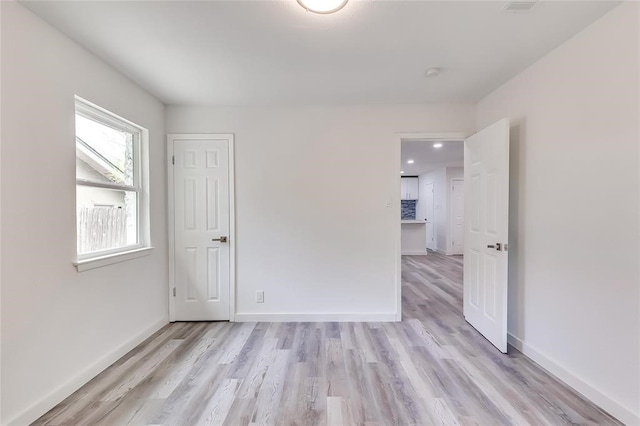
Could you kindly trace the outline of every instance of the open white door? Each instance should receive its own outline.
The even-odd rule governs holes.
[[[465,210],[464,279],[463,310],[465,319],[503,353],[507,353],[507,329],[508,231],[509,153],[509,119],[503,119],[466,139],[464,157],[465,201],[468,206]]]
[[[173,180],[172,184],[173,226],[172,262],[173,284],[171,311],[173,321],[197,321],[230,320],[231,234],[230,148],[232,143],[232,135],[169,135],[169,150],[173,152],[172,171]]]

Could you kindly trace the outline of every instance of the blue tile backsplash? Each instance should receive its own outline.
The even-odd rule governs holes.
[[[416,206],[417,200],[401,200],[401,220],[416,220]]]

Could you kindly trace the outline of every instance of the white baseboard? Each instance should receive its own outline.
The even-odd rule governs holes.
[[[628,408],[623,406],[590,384],[581,379],[576,375],[540,351],[532,347],[515,336],[509,333],[508,336],[508,343],[517,349],[548,372],[600,407],[611,415],[627,425],[640,425],[640,413],[634,413]]]
[[[235,322],[395,322],[399,321],[397,313],[391,313],[235,313]]]
[[[32,423],[89,381],[142,342],[163,327],[168,323],[167,318],[154,323],[109,353],[106,354],[82,370],[74,377],[45,396],[8,422],[7,425],[24,425]]]
[[[425,249],[425,251],[402,251],[401,254],[404,255],[428,255],[428,253]]]

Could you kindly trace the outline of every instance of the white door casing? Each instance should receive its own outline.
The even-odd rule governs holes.
[[[232,232],[232,135],[168,135],[169,150],[173,159],[170,165],[172,179],[169,183],[170,207],[173,218],[170,228],[171,282],[172,290],[170,294],[170,316],[172,321],[208,321],[233,319],[232,262],[234,236]]]
[[[452,242],[452,254],[463,254],[464,246],[464,181],[455,179],[456,180],[452,180],[451,204]]]
[[[503,353],[507,353],[507,339],[508,229],[509,158],[509,119],[502,119],[465,140],[464,165],[465,199],[467,206],[465,213],[463,309],[465,319]]]
[[[427,248],[433,250],[434,250],[435,246],[434,235],[434,222],[435,218],[434,201],[434,186],[433,182],[425,183],[424,197],[425,195],[425,208],[426,234]]]

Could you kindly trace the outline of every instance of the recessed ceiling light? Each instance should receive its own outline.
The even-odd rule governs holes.
[[[404,174],[404,171],[400,171],[401,174]]]
[[[413,159],[409,159],[407,162],[407,164],[413,164],[414,162],[414,160]]]
[[[297,0],[300,5],[305,9],[310,12],[321,14],[330,14],[338,11],[344,7],[347,4],[348,0]]]
[[[440,148],[444,145],[441,143],[436,143],[432,146],[435,148]]]

